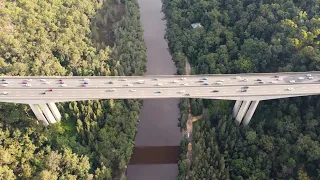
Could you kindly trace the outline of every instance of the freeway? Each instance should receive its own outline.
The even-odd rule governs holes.
[[[287,97],[315,95],[320,93],[320,72],[306,72],[304,73],[281,73],[259,74],[211,75],[183,76],[151,76],[137,77],[133,76],[125,77],[108,76],[74,77],[8,77],[2,76],[0,83],[0,102],[24,102],[38,100],[38,101],[59,102],[79,100],[100,99],[125,99],[166,98],[199,98],[222,99],[236,100],[243,99],[272,99],[275,97]]]

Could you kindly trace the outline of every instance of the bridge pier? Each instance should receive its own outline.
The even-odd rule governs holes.
[[[36,104],[29,104],[29,105],[31,109],[34,113],[37,119],[42,121],[44,125],[44,126],[48,126],[49,124],[42,112],[38,105]]]
[[[52,113],[46,104],[39,104],[40,107],[47,120],[50,124],[55,123],[56,123],[56,121]]]
[[[233,111],[233,117],[234,117],[237,124],[240,125],[242,122],[243,126],[247,126],[249,123],[259,103],[259,100],[255,101],[243,101],[237,100],[234,106]]]
[[[42,104],[38,104],[40,105],[34,104],[29,104],[30,107],[34,113],[37,119],[42,121],[45,126],[47,126],[50,124],[56,123],[56,122],[61,120],[61,115],[58,109],[55,104],[56,103],[50,103],[46,104],[44,103]]]
[[[237,115],[239,111],[241,105],[243,101],[237,100],[234,106],[233,111],[233,117],[235,118]]]
[[[259,100],[255,101],[252,101],[250,106],[242,122],[243,126],[247,126],[249,123],[259,103]]]
[[[48,102],[48,107],[49,107],[52,113],[55,118],[56,121],[60,121],[61,119],[61,115],[55,103],[51,102],[49,104]]]

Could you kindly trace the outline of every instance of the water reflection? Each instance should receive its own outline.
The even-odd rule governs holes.
[[[133,151],[133,156],[132,156],[129,164],[131,165],[142,164],[177,164],[179,159],[180,153],[180,147],[178,146],[155,146],[153,147],[135,147]]]

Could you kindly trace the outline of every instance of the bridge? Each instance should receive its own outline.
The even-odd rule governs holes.
[[[61,120],[61,115],[55,104],[57,102],[109,99],[136,99],[159,98],[196,98],[213,99],[236,100],[233,110],[233,116],[238,124],[247,125],[250,121],[259,102],[263,100],[302,96],[316,95],[320,94],[320,72],[291,72],[289,73],[260,73],[238,74],[213,74],[184,76],[178,75],[148,76],[87,76],[89,77],[78,76],[2,76],[0,80],[0,102],[5,102],[29,104],[37,119],[42,121],[45,126]]]

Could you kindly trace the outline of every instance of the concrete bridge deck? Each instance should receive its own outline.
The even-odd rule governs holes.
[[[320,72],[294,72],[292,73],[264,73],[209,75],[202,75],[182,76],[174,75],[152,76],[91,76],[87,77],[71,76],[28,76],[24,77],[4,76],[0,77],[0,102],[6,102],[30,104],[31,108],[39,120],[45,119],[47,121],[46,125],[60,120],[61,116],[54,103],[60,102],[90,100],[109,99],[126,99],[169,98],[197,98],[214,99],[237,100],[233,113],[236,119],[240,124],[243,118],[246,125],[249,122],[259,102],[263,100],[302,96],[316,95],[320,94]]]

